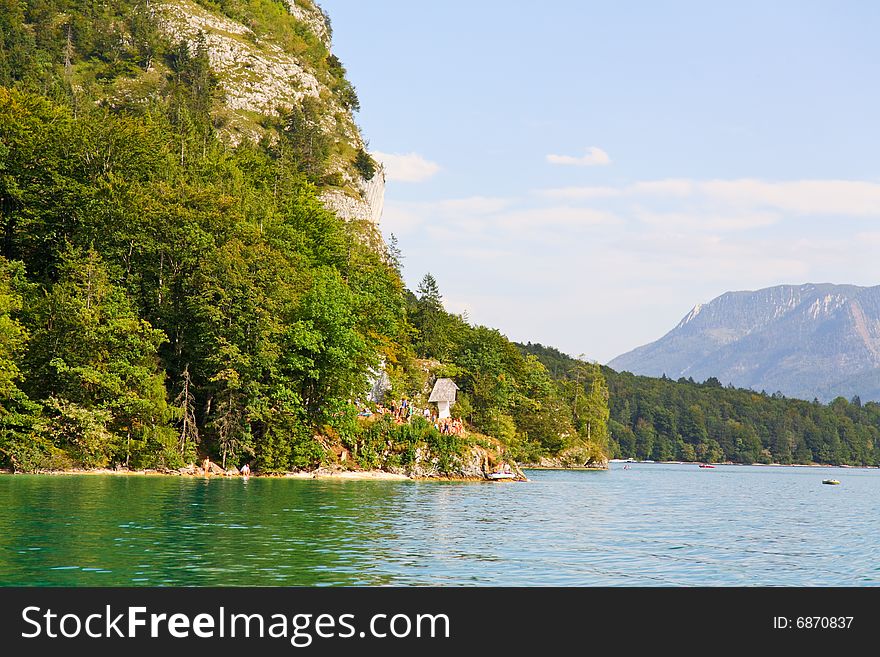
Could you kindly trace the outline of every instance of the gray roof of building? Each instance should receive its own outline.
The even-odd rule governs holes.
[[[446,378],[439,378],[435,383],[428,401],[430,402],[455,401],[458,386],[454,383],[452,379]]]

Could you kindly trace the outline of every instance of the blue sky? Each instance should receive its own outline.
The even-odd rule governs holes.
[[[880,2],[575,2],[347,0],[322,0],[333,24],[334,51],[343,61],[362,101],[358,120],[373,152],[386,161],[388,172],[383,232],[396,234],[404,253],[404,277],[412,289],[428,270],[438,279],[448,309],[500,330],[513,340],[540,342],[603,362],[666,333],[695,305],[728,291],[807,281],[880,285],[880,88],[875,81],[880,54]]]

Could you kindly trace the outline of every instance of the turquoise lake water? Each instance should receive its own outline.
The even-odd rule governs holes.
[[[460,483],[270,479],[231,480],[132,476],[2,476],[0,482],[0,585],[149,586],[288,585],[518,585],[607,586],[880,585],[880,470],[727,466],[706,470],[696,465],[634,464],[627,470],[617,463],[607,472],[565,471],[529,471],[530,483]],[[821,485],[824,478],[839,479],[841,486]]]

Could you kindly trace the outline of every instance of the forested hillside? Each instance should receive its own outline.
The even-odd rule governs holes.
[[[649,378],[602,368],[610,393],[609,451],[615,457],[653,460],[728,461],[743,463],[802,463],[880,465],[880,404],[873,402],[864,403],[857,397],[850,400],[840,397],[827,404],[787,398],[781,395],[723,386],[713,377],[700,384],[690,379]],[[527,353],[535,354],[555,377],[563,376],[574,360],[552,348],[530,344],[520,347]]]
[[[481,326],[471,326],[461,317],[444,311],[436,281],[429,273],[422,281],[416,295],[408,294],[408,315],[415,329],[413,348],[418,355],[445,363],[439,372],[452,377],[461,385],[461,393],[454,411],[485,432],[505,440],[515,458],[535,464],[550,456],[560,464],[578,466],[604,464],[607,449],[608,391],[605,381],[597,366],[581,361],[568,364],[567,377],[553,377],[536,356],[522,353],[516,345],[496,330]]]
[[[384,246],[372,222],[341,220],[318,199],[322,187],[347,184],[337,164],[344,157],[366,178],[371,174],[372,160],[345,140],[337,108],[357,109],[356,97],[340,63],[301,22],[269,20],[288,5],[272,1],[201,3],[204,8],[248,21],[260,38],[271,38],[325,82],[332,93],[252,118],[260,137],[228,139],[227,115],[206,44],[172,40],[158,26],[157,2],[94,3],[83,0],[8,0],[0,4],[0,442],[0,465],[22,470],[82,467],[176,468],[206,455],[229,466],[249,462],[264,473],[309,468],[350,455],[347,465],[362,467],[406,466],[424,446],[436,465],[451,463],[468,442],[486,444],[485,433],[516,457],[532,459],[561,454],[579,464],[603,462],[607,400],[600,372],[591,370],[569,382],[553,380],[536,358],[524,357],[499,331],[475,326],[443,310],[438,284],[428,275],[416,295],[403,288],[396,248]],[[380,369],[388,372],[390,398],[423,399],[433,376],[453,376],[462,390],[453,412],[469,423],[468,437],[442,436],[426,420],[400,426],[384,420],[358,418],[371,380]]]
[[[825,464],[880,465],[880,404],[874,402],[862,403],[857,396],[850,401],[840,397],[827,404],[787,398],[777,393],[770,395],[749,390],[724,387],[713,377],[702,383],[635,376],[628,373],[612,373],[609,369],[606,373],[611,391],[612,432],[616,438],[616,453],[622,456],[657,460],[716,461],[726,460],[744,463],[818,463]]]

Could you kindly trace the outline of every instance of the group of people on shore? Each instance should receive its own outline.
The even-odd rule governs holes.
[[[391,401],[390,412],[392,416],[398,424],[409,423],[413,415],[414,408],[410,401],[406,399],[402,399],[397,402]]]
[[[465,431],[463,421],[459,418],[439,418],[438,413],[428,408],[420,410],[416,409],[410,400],[404,398],[390,403],[387,407],[381,403],[376,404],[375,414],[390,415],[397,424],[407,424],[411,422],[414,415],[420,415],[426,420],[433,424],[435,429],[444,435],[451,435],[462,436]],[[357,415],[364,417],[371,417],[374,413],[369,407],[363,406]]]
[[[357,414],[361,417],[370,417],[375,414],[384,415],[391,415],[397,424],[401,424],[408,423],[411,419],[413,412],[413,407],[406,399],[398,403],[392,402],[389,408],[380,403],[377,403],[375,413],[368,406],[363,406]]]
[[[462,420],[459,418],[450,418],[436,419],[434,423],[435,428],[439,430],[442,435],[451,435],[462,436],[464,433],[464,426]]]

